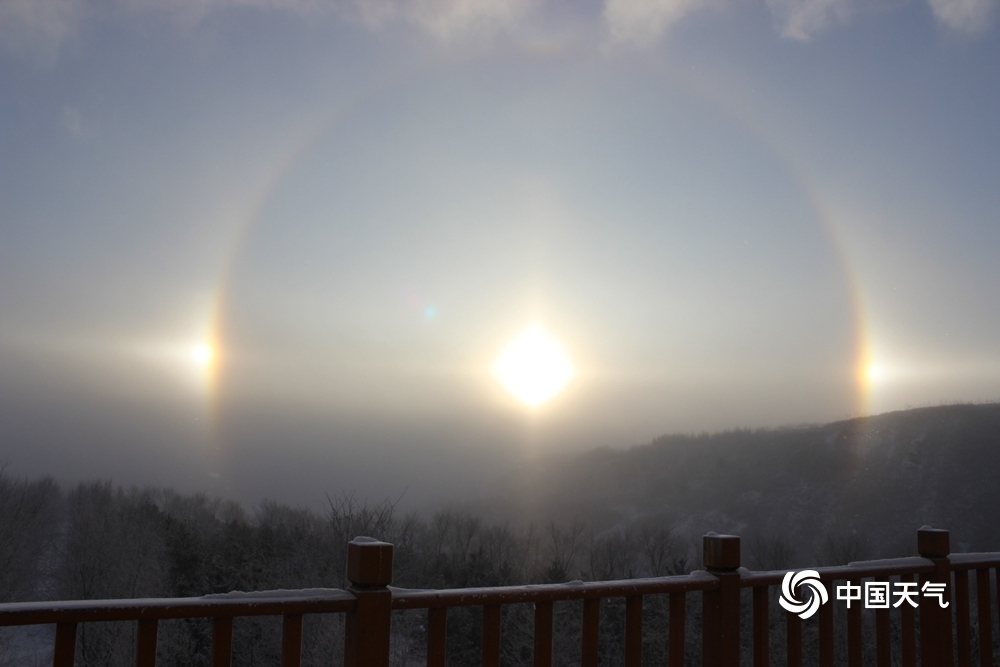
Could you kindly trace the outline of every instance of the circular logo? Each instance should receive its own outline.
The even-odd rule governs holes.
[[[797,614],[803,620],[813,616],[818,610],[820,606],[828,601],[828,593],[825,586],[820,580],[818,572],[814,570],[805,570],[798,572],[787,572],[783,579],[779,603],[786,611]],[[810,588],[810,595],[806,601],[800,602],[795,595],[795,590],[801,586]]]

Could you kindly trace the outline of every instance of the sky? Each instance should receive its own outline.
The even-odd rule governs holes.
[[[425,505],[473,493],[494,474],[554,453],[642,444],[659,435],[815,423],[926,405],[1000,400],[1000,8],[998,0],[185,0],[0,0],[0,457],[14,474],[164,485],[234,497],[311,504],[344,490]],[[498,361],[525,330],[545,339],[548,351],[520,363],[531,372],[558,365],[566,384],[535,406],[518,399],[498,377]]]

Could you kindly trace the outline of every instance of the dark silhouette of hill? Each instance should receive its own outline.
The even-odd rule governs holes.
[[[951,530],[953,552],[1000,550],[1000,403],[919,408],[813,426],[766,430],[737,430],[713,434],[664,436],[646,445],[624,450],[601,449],[571,458],[552,458],[520,471],[505,483],[505,505],[524,516],[565,520],[572,516],[584,517],[593,525],[622,528],[651,515],[671,522],[675,535],[695,545],[700,535],[710,530],[739,534],[744,537],[743,562],[752,567],[779,567],[915,554],[915,529],[926,524]]]

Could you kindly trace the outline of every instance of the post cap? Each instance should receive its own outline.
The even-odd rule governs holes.
[[[731,535],[719,535],[712,532],[703,536],[703,564],[707,569],[734,570],[740,567],[740,537]]]
[[[950,552],[950,534],[948,530],[930,528],[930,526],[923,526],[918,531],[918,552],[920,556],[927,558],[945,558],[949,556]]]
[[[392,567],[393,545],[389,543],[379,541],[369,537],[357,537],[348,543],[347,558],[347,578],[352,584],[361,585],[388,585],[392,580]]]

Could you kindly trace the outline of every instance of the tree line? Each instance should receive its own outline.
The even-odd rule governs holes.
[[[579,518],[564,522],[528,523],[489,521],[462,509],[451,508],[424,515],[399,511],[396,501],[367,502],[350,493],[331,496],[322,512],[265,501],[250,510],[233,501],[159,488],[123,488],[108,481],[86,482],[64,489],[50,478],[30,480],[11,477],[0,468],[0,602],[196,596],[241,591],[346,587],[346,544],[356,536],[371,536],[394,544],[394,587],[447,588],[619,579],[684,574],[700,565],[699,545],[686,538],[666,514],[648,514],[602,528]],[[209,665],[212,625],[206,618],[161,621],[157,650],[158,664],[168,667],[200,667]],[[136,627],[135,623],[84,623],[78,629],[77,663],[84,667],[133,665]],[[234,663],[237,667],[280,664],[281,619],[276,617],[237,617],[234,626]],[[306,615],[303,631],[303,665],[343,665],[343,615]],[[466,607],[448,610],[448,664],[454,667],[480,664],[482,609]],[[0,665],[41,665],[51,663],[52,632],[46,628],[0,628]],[[531,605],[504,605],[502,620],[502,664],[521,667],[532,664],[533,620]],[[426,612],[393,612],[392,665],[424,665],[426,653]],[[759,571],[799,566],[796,545],[785,536],[751,532],[744,536],[744,564]],[[580,602],[554,604],[554,665],[579,665],[581,630]],[[644,597],[643,656],[651,664],[666,663],[669,602],[664,595]],[[601,601],[600,665],[616,667],[623,661],[624,600],[611,598]],[[864,557],[864,548],[856,534],[828,535],[819,563],[841,564]],[[686,651],[690,660],[700,654],[700,595],[688,595]],[[783,616],[772,590],[772,665],[784,665]],[[816,656],[818,637],[810,625],[802,638],[805,657]],[[744,656],[751,655],[750,636],[744,631]],[[863,647],[868,654],[874,650],[870,632]],[[751,618],[748,597],[743,618]],[[847,660],[839,651],[836,665]]]
[[[193,596],[234,591],[346,587],[346,543],[355,536],[371,536],[394,544],[394,587],[441,588],[618,579],[685,573],[695,560],[688,545],[677,540],[666,517],[647,517],[602,531],[578,519],[565,524],[490,522],[458,508],[445,509],[426,516],[401,512],[394,501],[367,502],[351,494],[331,495],[323,512],[265,501],[249,511],[236,502],[159,488],[124,488],[107,481],[81,483],[64,490],[50,478],[17,479],[0,471],[0,602],[67,599],[102,599]],[[158,664],[183,666],[208,665],[212,626],[205,618],[160,622]],[[78,665],[132,665],[135,627],[130,623],[86,623],[78,630]],[[280,653],[280,618],[237,618],[234,635],[235,665],[277,664]],[[337,664],[342,660],[343,622],[339,617],[306,617],[303,664]],[[478,609],[454,609],[449,615],[449,665],[478,664],[481,636]],[[423,661],[425,653],[424,613],[398,613],[394,619],[393,652],[397,665]],[[532,609],[513,606],[504,610],[504,663],[530,664]],[[50,645],[45,635],[26,640],[10,628],[0,657],[7,665],[43,662]],[[556,605],[556,645],[579,652],[579,613],[573,604]],[[608,602],[602,614],[609,655],[614,652],[614,625],[623,623],[623,611]]]

